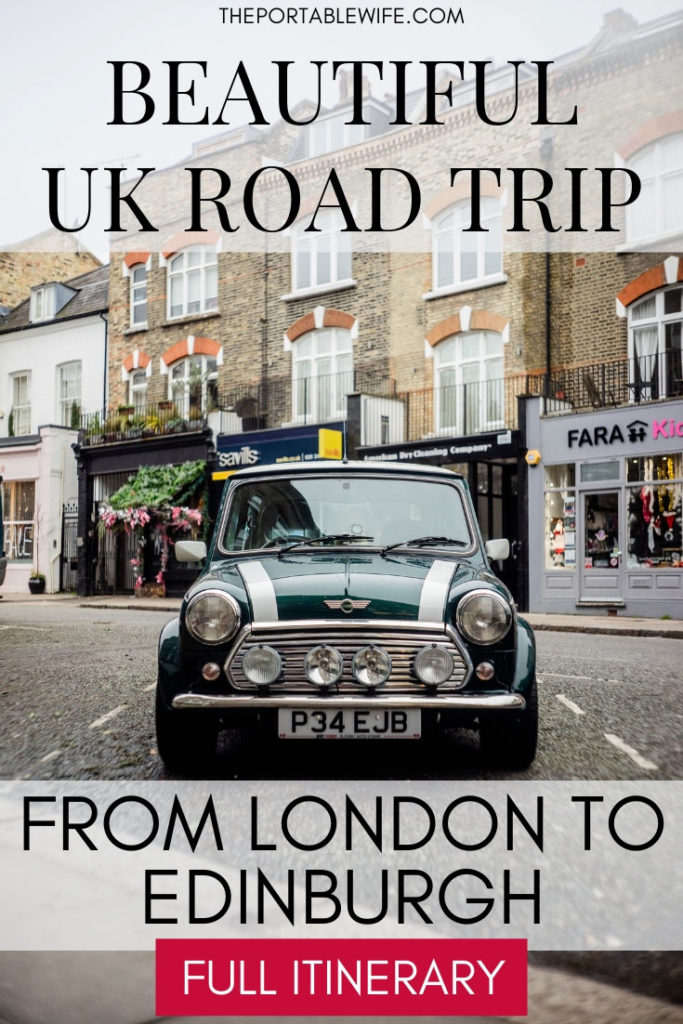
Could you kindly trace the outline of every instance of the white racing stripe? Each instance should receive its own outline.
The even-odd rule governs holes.
[[[657,765],[640,755],[637,750],[627,744],[619,737],[613,734],[603,734],[606,740],[619,750],[624,753],[634,761],[639,768],[648,771],[658,771]]]
[[[454,562],[436,559],[430,568],[425,578],[421,592],[418,616],[419,621],[443,622],[445,605],[449,590],[451,580],[456,567]]]
[[[243,579],[252,607],[254,621],[266,621],[275,622],[279,619],[275,590],[272,581],[263,565],[260,561],[246,561],[238,566],[239,571]]]

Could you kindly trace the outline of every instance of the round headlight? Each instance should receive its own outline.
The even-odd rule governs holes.
[[[260,645],[249,650],[242,659],[242,666],[244,673],[248,680],[258,686],[266,686],[274,682],[279,678],[282,668],[282,662],[279,653],[271,647]]]
[[[463,597],[458,605],[456,617],[459,630],[468,639],[474,643],[484,645],[496,643],[508,632],[512,621],[512,610],[508,601],[494,591],[481,590],[471,592]]]
[[[309,682],[321,687],[325,687],[336,684],[341,677],[343,669],[343,659],[341,654],[335,649],[329,646],[323,645],[312,648],[306,655],[304,661],[304,671]]]
[[[414,671],[419,680],[425,684],[437,686],[443,683],[452,675],[454,668],[454,660],[449,650],[434,644],[420,650],[415,657],[413,665]]]
[[[240,615],[238,603],[228,593],[217,591],[203,591],[191,599],[186,611],[185,622],[190,634],[199,641],[210,644],[221,644],[235,634],[240,622]]]
[[[392,663],[390,657],[383,649],[373,646],[369,646],[358,651],[352,660],[352,673],[355,682],[368,688],[382,685],[388,678],[391,672]]]

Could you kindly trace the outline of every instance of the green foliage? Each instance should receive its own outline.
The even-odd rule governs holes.
[[[14,434],[14,413],[13,409],[10,409],[8,420],[8,436],[13,438]]]
[[[80,405],[75,400],[71,402],[70,413],[70,427],[73,429],[80,429],[81,411]]]
[[[204,480],[205,468],[205,461],[185,462],[178,466],[170,465],[141,467],[134,476],[108,499],[108,503],[115,511],[131,508],[159,508],[165,505],[182,505],[199,489]]]

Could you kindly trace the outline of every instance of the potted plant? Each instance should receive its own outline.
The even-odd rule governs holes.
[[[34,570],[30,575],[28,583],[30,593],[35,595],[44,593],[46,584],[46,579],[45,575]]]

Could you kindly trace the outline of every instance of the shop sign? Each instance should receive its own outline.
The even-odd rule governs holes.
[[[572,429],[567,432],[567,441],[569,449],[575,446],[580,448],[585,446],[594,447],[601,445],[611,445],[617,442],[624,443],[626,439],[620,425],[616,423],[610,427],[603,425],[597,425],[590,428]],[[647,422],[640,420],[635,420],[626,425],[627,439],[631,443],[643,442],[647,436]]]
[[[213,474],[213,480],[225,479],[239,469],[258,464],[264,465],[306,461],[318,459],[342,459],[344,454],[344,423],[334,423],[321,427],[305,427],[268,431],[261,431],[238,435],[219,435],[216,442],[219,471]]]

